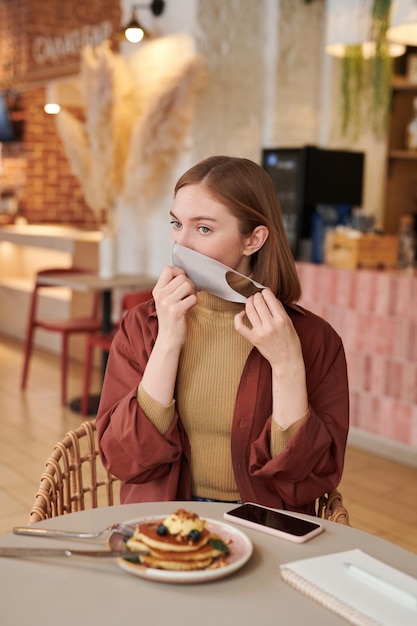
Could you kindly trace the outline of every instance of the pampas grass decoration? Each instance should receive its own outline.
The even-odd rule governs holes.
[[[166,185],[176,156],[181,150],[192,120],[196,95],[204,81],[204,62],[194,51],[194,45],[190,37],[183,34],[159,39],[144,45],[135,59],[137,75],[132,65],[122,56],[111,51],[109,43],[105,42],[94,48],[87,46],[83,48],[81,59],[81,91],[85,112],[85,125],[63,109],[58,116],[57,127],[74,174],[80,182],[87,203],[99,215],[106,211],[109,225],[114,226],[116,204],[118,200],[133,204],[139,212],[146,203],[146,199],[152,197]]]
[[[137,117],[137,109],[134,85],[131,73],[127,65],[122,57],[116,55],[115,60],[114,85],[114,92],[118,96],[113,98],[112,125],[113,163],[113,184],[119,196],[125,183],[125,168],[129,155],[131,135],[134,124]]]
[[[90,152],[83,124],[76,119],[73,115],[64,109],[56,117],[57,129],[63,143],[71,168],[73,174],[77,178],[81,185],[86,202],[94,210],[101,208],[97,205],[97,201],[94,190],[91,185],[90,166]]]
[[[182,147],[193,117],[196,94],[203,84],[205,75],[203,60],[199,57],[194,57],[183,64],[176,73],[160,85],[159,91],[152,95],[142,116],[134,128],[131,142],[130,157],[126,166],[126,181],[122,200],[128,204],[140,199],[138,207],[143,211],[146,207],[146,200],[154,197],[156,193],[164,191],[164,186],[169,183],[169,173],[177,155]]]
[[[94,49],[88,45],[82,50],[81,76],[81,91],[85,105],[86,117],[85,129],[89,141],[91,165],[90,171],[91,183],[95,191],[95,209],[105,209],[108,213],[113,205],[118,191],[114,184],[114,171],[112,115],[114,91],[114,69],[113,56],[107,42]]]

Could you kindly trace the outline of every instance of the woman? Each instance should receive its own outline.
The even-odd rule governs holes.
[[[228,501],[253,501],[267,506],[314,514],[315,499],[339,484],[342,473],[348,426],[348,389],[345,357],[341,339],[325,321],[293,303],[300,297],[299,281],[284,230],[277,195],[269,175],[260,167],[247,159],[217,156],[199,162],[177,181],[172,212],[172,241],[213,259],[267,287],[261,291],[248,286],[249,281],[238,276],[234,288],[249,296],[245,304],[231,302],[195,288],[183,269],[173,266],[165,267],[153,291],[154,300],[134,308],[126,316],[112,344],[97,419],[101,456],[106,468],[122,479],[121,502],[205,499]]]

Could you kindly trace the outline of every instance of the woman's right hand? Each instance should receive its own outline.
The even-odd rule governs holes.
[[[158,339],[162,340],[170,345],[182,346],[186,338],[186,314],[188,310],[195,306],[197,300],[195,287],[193,283],[186,275],[183,269],[173,266],[166,266],[162,272],[153,290],[153,294],[158,320]]]
[[[163,406],[169,406],[173,399],[180,352],[186,338],[186,312],[195,305],[197,301],[195,286],[182,269],[168,265],[162,272],[153,290],[153,294],[158,320],[158,332],[154,347],[151,353],[142,378],[142,386],[147,393]]]

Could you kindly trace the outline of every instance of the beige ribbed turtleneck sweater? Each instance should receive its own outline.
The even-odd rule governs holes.
[[[242,308],[242,304],[229,302],[205,292],[199,292],[197,305],[187,313],[187,338],[180,357],[175,396],[176,404],[191,445],[191,462],[192,492],[194,496],[233,501],[239,499],[232,466],[231,451],[231,430],[237,390],[245,363],[252,348],[251,344],[234,329],[234,317]],[[140,385],[138,392],[138,403],[149,418],[162,433],[166,432],[173,418],[174,402],[168,407],[161,406],[151,398]],[[274,456],[285,449],[289,440],[305,419],[301,419],[284,432],[273,421],[271,447],[271,452]]]
[[[187,318],[187,339],[183,347],[180,359],[176,391],[177,407],[191,444],[192,491],[194,495],[225,500],[235,500],[239,498],[232,468],[230,442],[233,415],[237,390],[244,366],[252,346],[247,340],[234,330],[234,316],[243,309],[241,304],[232,303],[207,293],[203,292],[198,294],[198,304],[189,311]]]

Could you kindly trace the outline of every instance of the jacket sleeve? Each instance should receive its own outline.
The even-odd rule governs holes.
[[[341,339],[327,323],[310,314],[296,326],[301,340],[306,369],[306,375],[310,414],[308,418],[289,441],[285,450],[275,457],[271,458],[270,449],[270,431],[272,416],[264,424],[259,435],[252,444],[249,457],[249,474],[260,478],[268,490],[279,495],[289,508],[296,508],[311,502],[339,484],[342,475],[349,422],[349,396],[346,359]],[[314,322],[309,329],[309,322]]]
[[[105,467],[125,483],[141,483],[160,478],[169,473],[172,464],[178,461],[183,453],[184,441],[184,434],[176,411],[172,424],[164,434],[160,433],[139,406],[137,399],[137,390],[153,346],[156,333],[157,319],[146,312],[147,304],[128,311],[111,345],[96,421],[99,441],[100,456]]]

